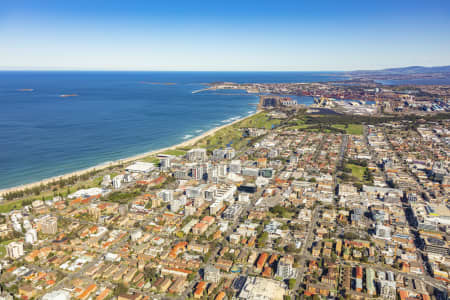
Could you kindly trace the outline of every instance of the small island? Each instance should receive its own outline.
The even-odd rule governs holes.
[[[62,98],[74,97],[79,96],[78,94],[62,94],[58,96]]]

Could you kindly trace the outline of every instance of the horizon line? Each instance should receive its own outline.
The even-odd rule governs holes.
[[[443,64],[441,65],[406,65],[402,66],[378,67],[373,68],[367,67],[360,67],[342,70],[334,70],[330,69],[326,70],[320,70],[290,69],[270,69],[270,67],[267,69],[238,69],[234,70],[230,69],[181,69],[170,69],[170,67],[150,69],[97,69],[59,68],[43,68],[39,67],[35,68],[9,67],[4,68],[0,67],[0,71],[47,71],[88,72],[329,72],[338,73],[360,71],[380,71],[390,69],[397,69],[415,67],[431,68],[438,67],[450,67],[450,64]]]
[[[172,70],[150,69],[146,70],[132,69],[129,70],[125,69],[0,69],[0,72],[21,72],[25,71],[30,72],[40,72],[44,71],[55,72],[333,72],[335,73],[350,72],[355,70]]]

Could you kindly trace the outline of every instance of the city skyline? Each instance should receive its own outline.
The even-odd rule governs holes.
[[[25,1],[20,3],[5,4],[0,14],[0,35],[3,41],[0,51],[0,70],[101,70],[208,71],[339,71],[362,69],[379,69],[414,65],[433,66],[450,64],[450,40],[444,37],[450,36],[450,4],[443,1],[434,1],[426,3],[419,1],[397,1],[393,4],[385,1],[373,3],[323,1],[317,4],[294,1],[283,1],[275,3],[264,1],[243,3],[232,1],[226,5],[196,2],[191,3],[175,2],[170,5],[136,0],[132,4],[112,1],[91,3],[84,1],[70,3]]]

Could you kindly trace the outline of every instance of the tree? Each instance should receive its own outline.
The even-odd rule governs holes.
[[[195,273],[190,273],[187,277],[187,279],[189,282],[195,279]]]
[[[157,273],[157,270],[154,268],[145,268],[144,271],[144,275],[146,279],[152,282],[153,282],[156,277]]]
[[[257,244],[258,248],[263,248],[265,245],[268,239],[268,233],[266,232],[265,232],[261,233],[261,234],[257,240]]]
[[[208,251],[203,257],[203,262],[206,263],[207,263],[211,255],[211,252],[213,251]]]
[[[114,290],[114,295],[117,296],[124,294],[126,294],[128,292],[128,288],[124,283],[120,282],[116,287]]]
[[[294,244],[291,243],[289,244],[286,246],[285,246],[284,250],[287,252],[296,252],[297,250],[297,249]]]
[[[284,217],[284,218],[289,216],[289,212],[288,209],[280,205],[277,205],[269,209],[271,213],[275,214],[279,217]]]
[[[290,290],[291,288],[291,290],[295,288],[296,283],[296,279],[292,278],[290,280],[289,278],[288,284]]]
[[[343,233],[345,234],[343,235],[345,239],[350,240],[354,240],[359,238],[359,235],[355,233],[351,232],[345,232],[347,233]]]

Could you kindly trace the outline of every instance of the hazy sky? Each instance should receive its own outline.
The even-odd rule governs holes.
[[[450,65],[450,1],[423,0],[419,1],[385,0],[369,0],[347,1],[343,0],[247,1],[184,0],[180,1],[159,0],[126,1],[64,0],[52,1],[38,0],[34,1],[4,0],[0,2],[0,69],[63,69],[92,70],[335,70],[370,69],[414,65]]]

